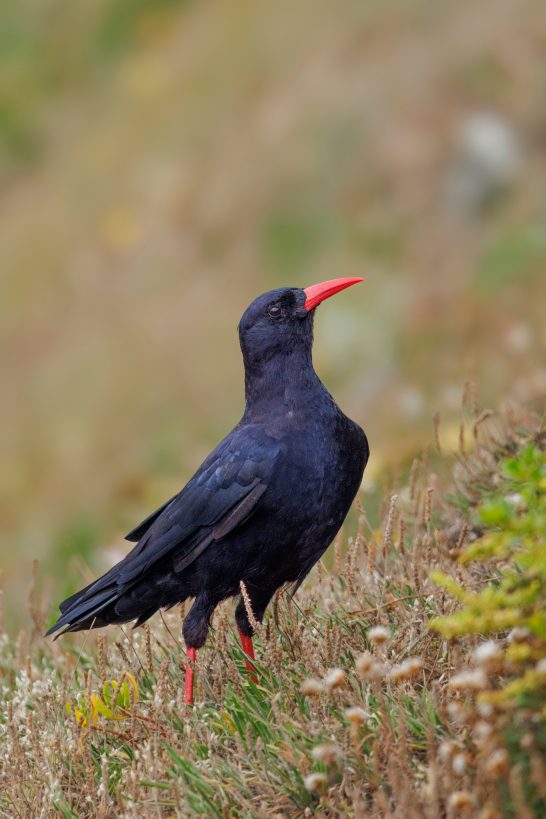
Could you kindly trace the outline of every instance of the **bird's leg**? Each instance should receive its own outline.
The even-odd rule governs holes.
[[[245,665],[252,681],[257,683],[255,668],[251,661],[255,660],[252,638],[254,631],[249,619],[244,600],[240,599],[236,609],[235,616],[239,631],[242,647],[245,654],[249,659],[245,661]],[[253,615],[257,622],[261,622],[263,618],[266,608],[274,593],[275,589],[266,589],[247,583],[246,587]]]
[[[241,631],[239,631],[240,638],[243,651],[250,660],[254,661],[255,659],[252,637],[246,635]],[[257,684],[257,679],[255,675],[255,669],[252,663],[245,659],[245,666],[252,681]]]
[[[187,657],[185,675],[184,704],[194,705],[194,667],[196,659],[197,649],[189,646],[186,651],[186,657]]]
[[[186,644],[186,665],[185,680],[184,703],[193,704],[194,672],[197,650],[203,646],[207,637],[210,619],[213,613],[216,603],[212,602],[205,593],[196,598],[193,605],[184,621],[183,628],[183,634]]]

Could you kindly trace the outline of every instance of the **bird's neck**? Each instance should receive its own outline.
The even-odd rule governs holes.
[[[310,350],[297,348],[289,351],[281,352],[265,360],[255,361],[245,360],[245,409],[244,418],[248,421],[253,421],[276,414],[283,414],[303,409],[312,402],[317,392],[325,390],[313,367]]]

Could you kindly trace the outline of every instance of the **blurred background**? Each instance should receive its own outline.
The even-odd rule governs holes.
[[[242,413],[242,366],[235,327],[244,308],[259,292],[279,286],[301,286],[337,276],[364,275],[366,283],[330,301],[317,312],[315,367],[342,407],[366,428],[372,448],[368,488],[431,442],[433,413],[440,411],[445,447],[455,444],[464,381],[476,380],[483,406],[498,407],[505,399],[539,403],[546,392],[546,9],[543,0],[351,0],[347,2],[226,0],[3,0],[0,7],[0,565],[5,570],[9,620],[20,616],[35,557],[51,602],[124,554],[123,533],[179,488]]]

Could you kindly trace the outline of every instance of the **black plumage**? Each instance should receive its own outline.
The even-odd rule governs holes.
[[[170,607],[186,599],[196,598],[182,628],[187,645],[197,649],[205,642],[212,613],[220,601],[240,594],[240,580],[246,585],[255,617],[260,621],[274,592],[285,583],[300,583],[331,542],[340,527],[357,492],[369,454],[367,439],[360,427],[343,414],[314,371],[311,354],[313,320],[316,303],[358,280],[347,278],[305,289],[289,288],[271,291],[257,298],[245,312],[238,327],[245,368],[246,405],[242,419],[210,455],[182,491],[157,510],[126,536],[137,543],[129,554],[102,577],[61,603],[61,616],[48,633],[67,632],[132,621],[139,626],[161,607]],[[243,602],[239,601],[235,616],[242,635],[253,635]]]

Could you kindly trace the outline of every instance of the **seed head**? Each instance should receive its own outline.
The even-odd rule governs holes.
[[[461,776],[465,773],[467,767],[466,758],[464,753],[457,753],[453,758],[452,763],[452,767],[453,771],[456,775]]]
[[[341,758],[341,751],[339,747],[333,743],[331,744],[322,744],[314,747],[311,753],[313,758],[317,761],[322,762],[328,765],[338,762]]]
[[[322,682],[314,678],[308,678],[302,682],[300,690],[305,696],[310,697],[315,697],[319,696],[322,691],[324,687]]]
[[[530,632],[528,628],[524,627],[514,627],[508,635],[508,640],[510,643],[515,642],[523,642],[530,637]]]
[[[353,706],[346,709],[345,714],[346,719],[353,724],[357,725],[366,723],[370,719],[371,715],[362,708],[357,706]]]
[[[383,626],[376,626],[369,629],[367,634],[368,638],[373,644],[378,646],[384,644],[389,638],[390,634],[388,629]]]
[[[473,652],[473,658],[475,663],[482,668],[493,670],[497,665],[502,655],[502,652],[497,642],[489,640],[480,644]]]
[[[546,677],[546,658],[543,658],[537,662],[536,667],[536,671],[541,675],[545,675]]]
[[[490,755],[485,764],[485,767],[488,773],[495,777],[499,777],[503,775],[508,771],[509,765],[509,756],[507,750],[500,748],[493,751]]]
[[[468,791],[455,791],[450,796],[448,800],[448,808],[452,814],[453,813],[471,814],[475,806],[473,795]]]
[[[311,792],[321,791],[325,789],[327,782],[327,778],[325,774],[319,773],[312,773],[304,778],[304,785],[307,790]]]
[[[330,670],[324,679],[324,684],[326,688],[330,690],[344,686],[346,679],[346,675],[344,671],[340,668],[335,668]]]
[[[423,662],[421,658],[417,657],[413,657],[407,659],[401,663],[393,666],[388,675],[389,679],[395,682],[400,682],[411,679],[413,677],[419,674],[423,666]]]
[[[481,669],[474,670],[469,670],[461,672],[453,677],[450,682],[451,687],[456,690],[480,690],[486,688],[488,683],[486,673]]]

